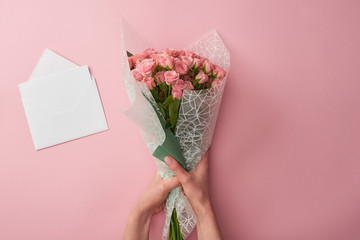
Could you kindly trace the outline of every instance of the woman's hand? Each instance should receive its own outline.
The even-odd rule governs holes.
[[[167,165],[175,174],[181,183],[184,193],[188,198],[198,218],[202,216],[203,207],[210,205],[209,189],[208,184],[208,178],[209,156],[209,152],[206,152],[202,159],[200,161],[195,169],[191,172],[187,172],[178,164],[176,160],[171,157],[166,157],[164,160]]]
[[[209,151],[207,151],[199,163],[193,171],[187,172],[180,166],[176,160],[171,157],[166,157],[164,160],[167,165],[174,173],[179,180],[183,188],[183,193],[187,196],[196,216],[198,221],[197,224],[198,239],[200,240],[204,239],[211,240],[218,240],[222,238],[215,214],[211,204],[209,193],[208,179],[209,157]]]
[[[151,218],[154,214],[163,210],[166,198],[169,192],[176,187],[182,185],[184,194],[187,196],[197,218],[197,225],[198,239],[215,240],[221,240],[222,238],[215,214],[210,201],[208,181],[209,153],[207,152],[194,170],[189,173],[184,170],[173,157],[166,157],[165,162],[170,169],[175,173],[176,177],[163,180],[156,174],[144,193],[138,201],[131,212],[127,226],[124,235],[124,240],[129,240],[138,239],[136,240],[148,239]]]
[[[161,179],[159,175],[155,173],[155,175],[151,182],[143,194],[135,205],[130,215],[125,231],[123,239],[126,240],[131,240],[138,239],[136,240],[148,239],[151,219],[153,215],[162,211],[165,205],[165,201],[169,192],[176,187],[180,186],[180,181],[175,177],[170,178],[165,180]]]
[[[140,198],[135,206],[137,208],[148,215],[152,216],[154,214],[161,212],[164,208],[166,199],[170,191],[176,187],[180,186],[180,181],[175,177],[169,178],[164,180],[156,173],[154,177],[147,188],[143,194]]]

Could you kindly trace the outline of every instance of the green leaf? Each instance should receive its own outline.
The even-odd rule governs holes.
[[[169,111],[170,123],[171,123],[173,128],[175,129],[176,123],[177,121],[179,108],[180,104],[180,100],[175,98],[171,104],[169,106]]]
[[[160,72],[162,69],[160,65],[157,65],[156,70],[155,68],[156,72]]]
[[[195,79],[194,83],[193,84],[194,86],[198,84],[201,79]]]
[[[171,85],[167,86],[169,87],[168,92],[168,96],[170,96],[171,95],[171,91],[172,87]]]
[[[163,103],[164,105],[165,106],[167,107],[168,106],[173,102],[174,98],[170,95],[170,97],[169,95]]]
[[[155,86],[151,91],[152,95],[156,101],[157,102],[159,102],[160,101],[157,89]]]
[[[166,114],[164,106],[160,103],[158,101],[158,107],[160,111],[164,118],[165,120],[166,118]]]
[[[129,57],[133,56],[133,54],[128,51],[126,51],[127,53],[128,58]]]
[[[166,129],[171,127],[171,124],[168,120],[165,125],[165,127]]]
[[[168,121],[169,123],[168,117],[163,118],[162,114],[164,114],[161,109],[165,109],[163,105],[164,104],[158,103],[159,108],[154,108],[154,110],[159,120],[161,125],[164,130],[165,135],[165,139],[164,141],[161,145],[156,148],[152,155],[158,159],[162,161],[164,161],[165,156],[172,156],[187,172],[187,169],[180,145],[174,133],[174,129],[164,128]],[[164,113],[168,113],[168,107],[165,108],[166,112]],[[178,105],[180,105],[180,100],[178,100]],[[145,95],[144,97],[147,99]],[[150,101],[149,104],[151,104]]]
[[[167,97],[167,87],[165,83],[161,83],[160,85],[159,83],[159,87],[161,91],[165,94],[165,97]],[[160,78],[159,81],[160,83]]]

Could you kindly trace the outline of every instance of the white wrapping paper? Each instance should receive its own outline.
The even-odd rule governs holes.
[[[226,76],[221,83],[213,88],[202,90],[185,90],[182,97],[175,134],[180,144],[186,163],[188,170],[194,169],[211,144],[212,139],[226,81]],[[122,76],[125,82],[128,95],[131,103],[131,107],[123,113],[141,129],[147,147],[152,154],[157,147],[163,143],[165,139],[165,134],[153,108],[146,99],[144,95],[153,103],[156,103],[150,92],[146,86],[139,83],[134,79],[130,70],[127,58],[127,51],[135,54],[140,53],[150,47],[145,41],[141,39],[131,27],[123,20],[122,32],[121,59]],[[186,197],[181,192],[181,186],[170,192],[166,203],[165,210],[166,219],[163,231],[163,240],[168,239],[170,221],[173,209],[176,208],[178,218],[183,238],[186,239],[196,226],[196,218],[190,205]],[[230,67],[230,54],[216,31],[212,30],[194,43],[186,49],[209,59],[212,63],[217,65],[224,69],[227,73]],[[174,175],[161,160],[154,158],[160,177],[165,179],[174,176]]]

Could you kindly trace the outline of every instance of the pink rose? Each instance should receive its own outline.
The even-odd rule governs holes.
[[[226,71],[222,69],[222,68],[218,66],[214,66],[213,73],[213,75],[216,75],[217,73],[217,78],[224,78],[226,74]]]
[[[144,59],[142,62],[138,63],[136,68],[145,76],[151,75],[154,70],[156,66],[153,60],[154,59]]]
[[[187,85],[186,82],[180,79],[179,79],[175,81],[174,82],[172,86],[174,88],[172,89],[181,90],[185,89]]]
[[[159,71],[161,72],[157,72],[154,76],[155,80],[161,83],[164,83],[165,82],[165,78],[164,75],[165,71]]]
[[[182,50],[180,51],[179,52],[180,57],[181,56],[185,56],[192,57],[193,58],[195,54],[193,52],[189,51]]]
[[[153,48],[149,48],[145,50],[144,53],[145,54],[149,56],[156,54],[157,54],[157,50],[156,52]]]
[[[194,58],[193,61],[193,66],[196,68],[204,66],[203,65],[203,61],[202,63],[201,59],[197,58]]]
[[[150,90],[154,89],[152,88],[156,86],[156,85],[154,80],[155,79],[150,76],[146,77],[145,76],[144,81],[145,83]]]
[[[222,82],[222,79],[218,78],[214,79],[214,80],[211,85],[212,87],[216,87],[218,85]]]
[[[187,73],[189,70],[189,69],[188,65],[183,62],[180,58],[175,58],[174,61],[174,66],[175,64],[174,69],[175,71],[182,75]]]
[[[196,75],[195,79],[198,80],[200,79],[199,83],[201,84],[206,82],[207,80],[208,82],[208,77],[202,70]]]
[[[160,59],[162,55],[163,57],[163,54],[153,54],[155,55],[151,55],[153,56],[151,57],[157,66],[158,64],[159,66]]]
[[[179,79],[179,74],[175,71],[166,71],[164,74],[166,84],[170,85],[175,82],[175,81]]]
[[[144,76],[142,74],[138,69],[133,69],[132,72],[133,75],[136,80],[140,82],[142,81]]]
[[[204,66],[203,67],[205,71],[205,73],[209,74],[212,70],[213,69],[213,65],[210,61],[206,59],[204,62]]]
[[[165,54],[169,55],[173,57],[177,57],[179,55],[179,51],[174,49],[167,49],[164,51],[164,55]]]
[[[176,98],[180,100],[182,96],[182,90],[172,89],[172,94],[173,98]]]
[[[192,53],[192,58],[197,58],[201,59],[201,56],[198,55],[194,53]]]
[[[209,79],[205,84],[205,88],[210,88],[213,80],[209,78]]]
[[[185,83],[186,85],[185,90],[193,90],[194,88],[194,87],[191,82],[187,81]]]
[[[181,56],[181,59],[188,67],[192,67],[193,65],[193,58],[188,56]]]
[[[165,68],[168,67],[169,69],[173,69],[174,65],[174,58],[172,56],[161,54],[157,60],[158,60],[159,65]]]
[[[140,54],[136,54],[132,56],[133,62],[137,64],[139,62],[143,61],[145,58],[146,60],[147,54],[142,53]]]

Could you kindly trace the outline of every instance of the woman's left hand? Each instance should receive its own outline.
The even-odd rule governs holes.
[[[180,186],[180,182],[177,177],[167,178],[169,179],[163,179],[156,173],[154,177],[145,191],[138,201],[135,207],[139,208],[141,210],[148,215],[152,215],[160,212],[164,209],[166,199],[170,191],[176,187]]]
[[[170,191],[176,187],[180,186],[180,182],[177,177],[174,177],[166,179],[161,179],[159,175],[156,173],[154,177],[147,188],[134,207],[130,215],[125,231],[123,240],[144,239],[148,239],[151,217],[155,214],[161,212],[164,208],[166,199]]]

